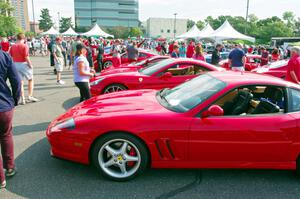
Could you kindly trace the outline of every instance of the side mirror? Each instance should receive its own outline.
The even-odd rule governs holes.
[[[209,107],[208,110],[204,111],[202,114],[202,118],[206,118],[210,116],[222,116],[224,115],[224,111],[220,106],[216,105],[213,105]]]
[[[160,79],[168,79],[173,77],[171,76],[173,76],[171,72],[168,72],[164,73],[161,77],[160,75]]]

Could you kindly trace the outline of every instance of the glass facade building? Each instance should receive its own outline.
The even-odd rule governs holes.
[[[125,27],[137,27],[139,24],[139,5],[138,0],[74,0],[75,12],[75,20],[78,27],[89,27],[96,23],[101,26],[110,27],[122,26]]]

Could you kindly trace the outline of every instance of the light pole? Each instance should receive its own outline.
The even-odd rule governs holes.
[[[175,17],[177,17],[177,13],[174,13],[174,31],[173,29],[174,35],[174,40],[176,36],[176,22],[177,18]]]
[[[247,4],[246,15],[246,19],[245,17],[246,20],[245,33],[247,32],[247,24],[248,20],[249,8],[249,0],[247,0]]]
[[[57,12],[58,16],[58,29],[60,32],[60,12]]]
[[[33,32],[36,33],[36,29],[35,18],[35,11],[34,4],[34,0],[32,0],[32,8],[33,22]]]

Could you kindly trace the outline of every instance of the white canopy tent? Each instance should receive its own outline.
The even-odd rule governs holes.
[[[59,35],[60,33],[55,29],[53,28],[55,27],[52,27],[47,31],[40,34],[45,35]]]
[[[75,36],[79,34],[75,32],[71,26],[68,30],[62,33],[61,34],[61,35],[66,36]]]
[[[98,24],[96,24],[91,30],[87,32],[82,34],[82,35],[87,36],[98,36],[103,37],[105,38],[110,37],[114,38],[114,36],[109,34],[105,32],[100,28]]]
[[[190,30],[183,34],[179,36],[177,36],[178,39],[182,39],[193,38],[198,38],[201,32],[198,28],[196,24],[190,29]]]
[[[210,35],[214,32],[214,29],[209,25],[211,24],[208,24],[201,30],[200,35],[199,37],[202,38],[208,37]]]
[[[224,25],[221,26],[211,34],[210,35],[205,37],[206,38],[211,39],[217,42],[224,40],[233,40],[237,39],[250,41],[251,42],[255,42],[255,38],[242,34],[235,30],[227,20],[222,24]]]

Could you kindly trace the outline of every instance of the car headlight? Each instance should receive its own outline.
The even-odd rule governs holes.
[[[92,86],[98,85],[102,80],[103,82],[104,78],[100,78],[90,83],[91,87]]]
[[[66,129],[70,130],[75,129],[75,122],[73,118],[68,118],[70,119],[67,119],[63,121],[58,123],[50,129],[51,134],[53,132],[60,132],[65,129]]]

